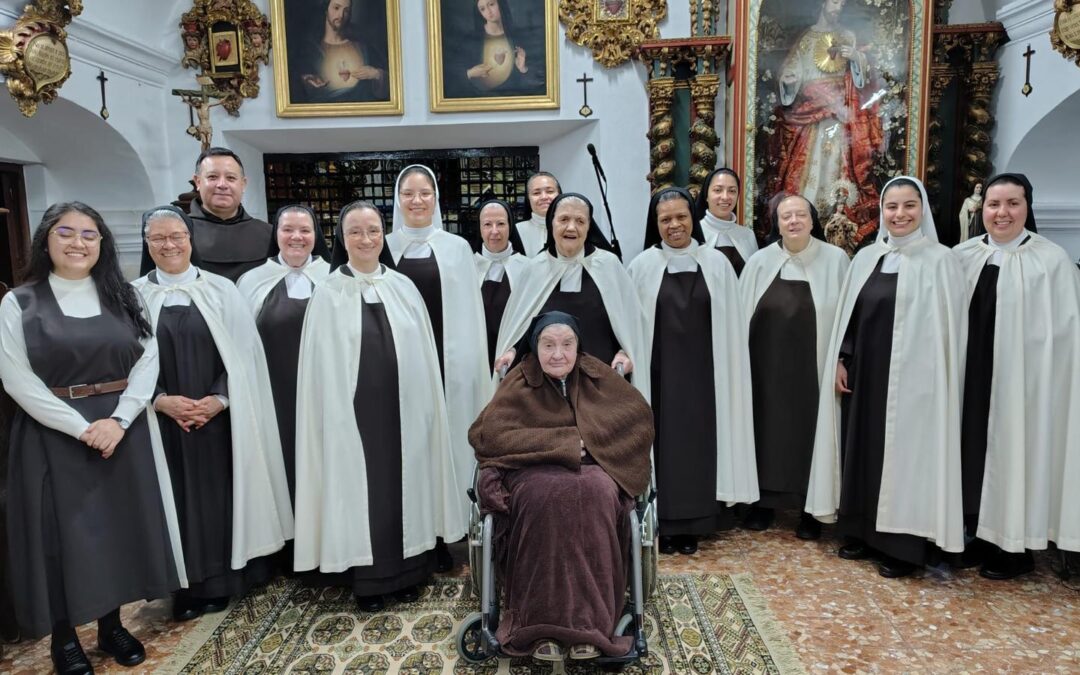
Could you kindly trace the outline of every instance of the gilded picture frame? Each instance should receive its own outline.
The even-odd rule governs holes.
[[[401,50],[399,2],[392,0],[272,0],[271,7],[276,109],[278,117],[316,117],[401,115],[404,111],[403,78]]]
[[[894,3],[877,0],[750,0],[739,5],[736,21],[737,68],[732,107],[732,165],[743,178],[738,217],[762,236],[771,228],[767,211],[769,198],[781,191],[801,193],[816,205],[823,223],[832,219],[849,252],[872,241],[878,228],[879,190],[890,177],[903,174],[922,177],[925,171],[929,74],[932,44],[932,0],[910,0]]]
[[[432,112],[468,112],[550,109],[559,107],[558,18],[556,0],[427,0],[430,108]]]

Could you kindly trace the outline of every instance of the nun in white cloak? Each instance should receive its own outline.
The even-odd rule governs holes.
[[[751,377],[746,332],[735,273],[722,254],[705,245],[690,193],[683,188],[667,188],[654,195],[649,206],[644,251],[631,262],[628,271],[634,282],[644,312],[645,344],[651,346],[651,398],[656,432],[655,462],[658,491],[663,497],[660,525],[662,552],[695,553],[698,538],[717,530],[717,503],[752,503],[759,499],[751,408],[743,387]]]
[[[845,541],[838,554],[844,559],[862,559],[880,553],[879,574],[891,578],[905,576],[930,561],[933,545],[952,553],[964,548],[960,474],[960,415],[966,320],[962,272],[948,248],[939,245],[925,190],[916,178],[900,177],[889,180],[882,192],[878,241],[856,254],[844,283],[825,363],[835,365],[835,378],[823,378],[806,511],[825,522],[836,521]]]
[[[782,193],[772,209],[770,242],[749,260],[740,278],[744,315],[748,322],[757,470],[761,499],[744,518],[743,528],[760,531],[772,525],[775,509],[795,507],[802,512],[805,503],[817,421],[818,398],[823,380],[832,381],[834,368],[824,366],[840,293],[850,261],[846,252],[826,242],[816,208],[802,196]],[[820,535],[820,522],[804,512],[795,533],[800,539],[817,539]]]
[[[501,199],[491,199],[481,205],[478,214],[481,241],[475,256],[478,276],[481,280],[481,294],[484,307],[488,354],[488,366],[492,366],[500,323],[512,290],[523,283],[523,271],[528,260],[525,256],[522,242],[518,230],[511,226],[512,219],[510,205]]]
[[[969,564],[982,560],[981,576],[997,580],[1009,579],[1035,569],[1031,549],[1042,550],[1054,541],[1061,550],[1080,551],[1080,342],[1080,275],[1064,250],[1037,233],[1032,203],[1032,186],[1023,174],[1002,174],[987,181],[980,217],[987,233],[952,249],[963,269],[969,289],[969,330],[962,433],[965,518],[980,539],[970,542],[964,557]],[[978,540],[994,545],[988,548]]]
[[[426,166],[412,165],[400,172],[396,183],[392,233],[387,235],[380,262],[409,278],[420,293],[430,318],[442,375],[458,488],[457,493],[463,518],[467,514],[468,502],[466,491],[470,488],[475,462],[473,449],[468,442],[468,430],[493,393],[493,384],[488,363],[484,310],[473,251],[465,239],[444,231],[439,203],[439,192],[434,174]],[[439,571],[448,571],[453,562],[444,543],[439,546]]]
[[[579,322],[582,343],[588,345],[590,354],[615,368],[621,367],[627,375],[632,374],[632,383],[645,397],[649,396],[648,346],[644,336],[642,310],[632,281],[594,221],[592,205],[585,196],[575,193],[562,193],[551,203],[546,220],[548,235],[545,251],[530,260],[524,269],[524,284],[511,295],[500,326],[495,369],[507,367],[520,360],[527,328],[535,316],[550,311],[562,311],[575,317]]]
[[[351,587],[362,611],[379,611],[385,594],[394,594],[399,601],[410,602],[418,597],[417,585],[425,582],[436,568],[436,536],[455,541],[465,534],[464,512],[460,504],[436,347],[422,297],[409,279],[379,263],[384,241],[382,215],[369,202],[354,202],[341,210],[334,249],[334,271],[319,286],[309,303],[301,342],[297,416],[297,468],[295,570],[316,570],[331,575],[328,581]]]
[[[707,243],[725,255],[731,264],[737,276],[741,276],[745,264],[758,250],[758,241],[753,229],[739,223],[735,212],[741,192],[741,182],[737,174],[730,168],[716,168],[708,175],[699,192],[697,200],[697,211]]]
[[[268,581],[273,569],[267,556],[280,550],[293,535],[293,518],[272,397],[269,374],[255,322],[243,297],[230,280],[192,265],[193,247],[190,218],[173,206],[163,206],[144,215],[143,276],[132,283],[143,299],[159,345],[159,380],[147,422],[159,429],[172,480],[190,588],[176,594],[173,617],[181,621],[226,608],[230,597],[243,594],[252,586]],[[150,248],[149,240],[162,242]]]

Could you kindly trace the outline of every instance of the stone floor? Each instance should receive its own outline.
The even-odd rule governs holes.
[[[976,569],[955,572],[930,570],[908,579],[888,580],[879,576],[873,563],[844,561],[835,556],[836,542],[827,534],[818,542],[804,542],[793,537],[794,517],[787,517],[764,534],[735,530],[706,539],[695,556],[661,556],[661,573],[749,572],[787,634],[807,671],[952,673],[957,672],[1080,673],[1080,581],[1068,586],[1050,572],[1050,556],[1037,556],[1037,572],[1010,582],[990,582],[978,576]],[[195,629],[194,624],[169,623],[167,601],[125,607],[125,623],[147,646],[148,660],[138,672],[157,672],[178,668],[169,655]],[[27,674],[49,672],[48,639],[5,647],[0,673]],[[98,672],[133,672],[116,666],[95,648],[95,630],[91,624],[79,633]]]

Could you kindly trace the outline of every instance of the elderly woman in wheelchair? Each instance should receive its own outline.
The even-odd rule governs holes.
[[[479,513],[493,529],[485,543],[482,565],[484,613],[463,631],[459,647],[469,661],[496,655],[535,657],[544,660],[599,658],[601,662],[638,658],[646,652],[642,622],[642,539],[639,518],[655,521],[648,498],[634,500],[649,491],[651,472],[650,450],[653,439],[653,418],[647,402],[626,380],[601,361],[581,351],[576,319],[560,312],[550,312],[536,318],[527,333],[531,352],[509,373],[470,430],[469,439],[475,449],[479,468],[476,489]],[[503,589],[501,613],[491,568]],[[651,529],[646,528],[646,546],[652,546]]]

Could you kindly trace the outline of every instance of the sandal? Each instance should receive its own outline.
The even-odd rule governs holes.
[[[552,640],[543,640],[539,644],[532,653],[533,658],[543,661],[561,661],[565,658],[565,653],[562,647],[556,642]]]
[[[600,651],[595,645],[589,644],[579,644],[571,646],[569,654],[569,658],[575,660],[584,660],[596,658],[600,655]]]

